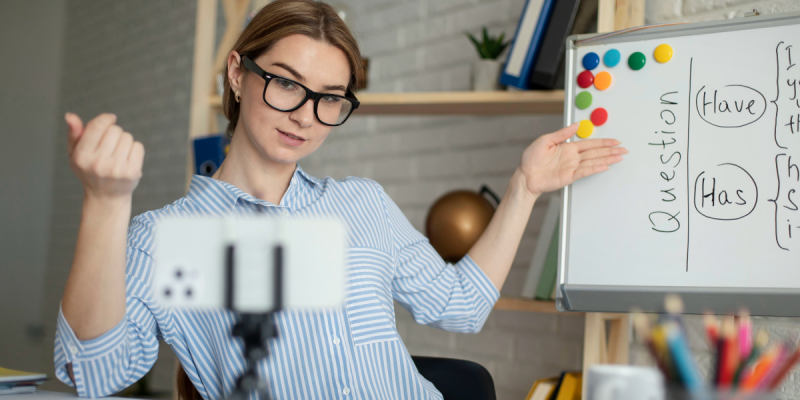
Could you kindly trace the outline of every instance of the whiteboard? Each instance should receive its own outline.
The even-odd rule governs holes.
[[[616,138],[630,151],[625,160],[601,174],[585,178],[564,189],[560,244],[558,307],[563,310],[588,311],[627,311],[633,306],[658,312],[665,293],[683,293],[688,312],[730,312],[747,305],[755,315],[800,315],[800,125],[800,65],[800,13],[644,29],[615,35],[570,36],[567,53],[566,124],[590,119],[591,112],[600,106],[608,111],[608,122],[595,128],[590,138]],[[612,85],[604,91],[577,86],[576,76],[584,70],[581,59],[593,51],[602,59],[593,74],[608,70],[612,77]],[[657,63],[652,53],[661,43],[670,45],[675,53],[667,63]],[[644,68],[635,71],[627,65],[628,56],[638,51],[647,56]],[[586,90],[594,97],[591,106],[583,110],[576,108],[575,97]],[[610,48],[620,51],[621,62],[609,68],[601,61]]]

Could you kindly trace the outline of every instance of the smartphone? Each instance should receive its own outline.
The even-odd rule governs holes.
[[[155,269],[153,286],[156,301],[167,307],[203,309],[228,308],[238,312],[259,313],[276,311],[276,293],[280,293],[282,310],[314,310],[335,309],[344,303],[346,292],[346,265],[347,231],[343,222],[335,217],[294,218],[263,216],[212,217],[208,216],[167,217],[156,224],[155,241]],[[278,264],[282,266],[276,276]]]

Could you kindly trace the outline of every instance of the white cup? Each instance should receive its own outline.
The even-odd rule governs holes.
[[[587,400],[665,400],[665,395],[664,377],[656,368],[622,365],[594,365],[589,368],[586,381],[587,389]]]

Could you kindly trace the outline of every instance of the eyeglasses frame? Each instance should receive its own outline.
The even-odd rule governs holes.
[[[275,74],[268,73],[247,56],[241,56],[243,64],[247,69],[263,78],[265,82],[262,98],[268,106],[278,111],[285,112],[292,112],[300,108],[307,103],[309,99],[314,99],[314,114],[316,118],[321,124],[334,127],[343,125],[352,114],[359,106],[360,102],[351,90],[347,88],[345,96],[335,94],[315,92],[304,85],[294,80]],[[283,79],[297,85],[305,90],[305,96],[298,106],[291,109],[280,109],[268,103],[266,99],[266,91],[269,84],[273,78]],[[319,118],[318,111],[319,100],[326,96],[335,96],[351,102],[353,106],[346,118],[340,124],[329,124],[324,122]]]

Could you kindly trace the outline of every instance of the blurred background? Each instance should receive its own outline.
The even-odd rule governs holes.
[[[45,372],[53,378],[53,341],[59,303],[71,263],[81,210],[82,188],[67,163],[65,111],[75,112],[87,121],[103,111],[116,113],[120,125],[146,146],[144,175],[134,195],[133,215],[163,206],[185,195],[198,2],[194,0],[0,0],[0,133],[0,157],[8,170],[0,176],[0,367]],[[435,199],[453,189],[477,189],[484,183],[502,195],[524,148],[538,136],[562,127],[562,114],[502,116],[355,116],[333,132],[326,143],[300,165],[313,176],[341,178],[351,175],[373,178],[383,185],[419,231],[424,231],[425,217]],[[478,33],[486,26],[491,34],[513,36],[526,0],[332,0],[360,41],[362,53],[369,61],[369,82],[365,92],[417,92],[470,90],[471,65],[479,57],[464,32]],[[523,399],[534,380],[571,369],[580,370],[582,361],[584,316],[507,310],[494,311],[480,335],[458,335],[415,324],[404,310],[396,306],[398,330],[412,354],[462,358],[482,363],[493,375],[499,399]],[[756,7],[763,13],[800,10],[800,2],[735,0],[651,0],[646,2],[645,23],[712,20],[739,17]],[[520,296],[549,198],[545,196],[536,205],[502,296]],[[153,390],[171,391],[176,357],[165,345],[150,376]],[[221,42],[226,23],[224,7],[217,1],[215,41]],[[771,319],[774,329],[798,329],[796,320]],[[226,120],[210,111],[218,126],[208,134],[224,131]],[[70,389],[53,379],[43,389],[66,390]]]

